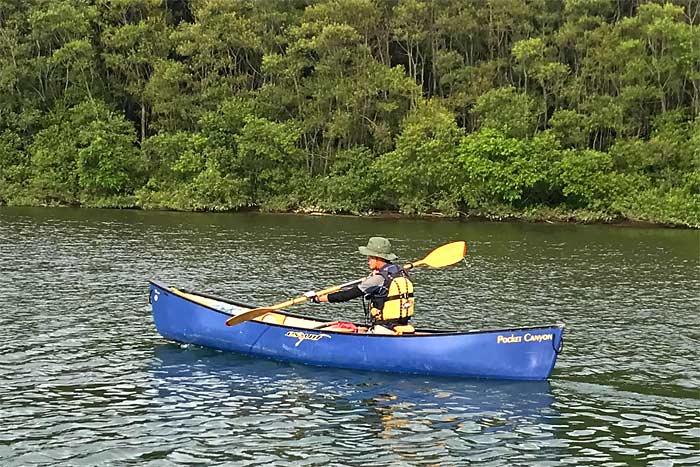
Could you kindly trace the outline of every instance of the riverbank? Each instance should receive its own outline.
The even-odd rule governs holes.
[[[647,218],[634,218],[587,210],[571,210],[542,206],[519,210],[506,206],[493,206],[488,209],[472,209],[450,213],[435,212],[407,214],[396,210],[342,211],[333,211],[310,207],[291,209],[262,209],[254,206],[235,209],[180,209],[172,207],[140,206],[129,197],[123,197],[118,200],[114,199],[104,202],[90,204],[40,203],[5,203],[0,200],[0,206],[29,207],[69,207],[87,209],[131,209],[147,211],[202,212],[260,212],[295,215],[318,216],[356,217],[390,219],[417,219],[426,220],[435,219],[461,221],[508,222],[561,224],[594,224],[630,227],[700,229],[700,225],[683,222],[658,221]]]
[[[588,211],[566,212],[548,208],[539,209],[516,212],[511,211],[491,212],[477,210],[461,211],[455,215],[450,215],[438,212],[418,214],[405,214],[395,211],[385,211],[361,213],[333,213],[311,210],[299,210],[285,211],[290,214],[321,216],[335,216],[406,219],[471,221],[492,222],[513,222],[559,224],[581,224],[608,225],[620,227],[672,228],[693,229],[698,229],[700,226],[677,223],[657,222],[613,216]]]

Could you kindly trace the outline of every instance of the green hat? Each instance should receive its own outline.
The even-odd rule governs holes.
[[[386,260],[391,261],[398,257],[392,253],[392,249],[390,241],[388,239],[381,237],[371,237],[368,242],[366,247],[360,246],[358,249],[361,254],[368,256],[378,257]]]

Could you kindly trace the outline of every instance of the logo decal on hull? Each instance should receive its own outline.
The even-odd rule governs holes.
[[[517,336],[513,334],[509,336],[499,335],[497,337],[497,344],[507,344],[527,342],[535,342],[552,341],[554,336],[551,334],[533,334],[527,333],[522,336]]]
[[[331,336],[323,334],[315,334],[307,333],[300,331],[293,331],[289,330],[284,336],[295,338],[299,340],[295,343],[295,347],[300,345],[304,340],[317,341],[323,338],[331,338]]]

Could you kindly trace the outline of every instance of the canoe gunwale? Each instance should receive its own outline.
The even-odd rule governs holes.
[[[551,325],[525,326],[488,329],[469,330],[465,331],[459,330],[421,329],[416,329],[417,334],[391,335],[363,333],[352,335],[367,337],[397,338],[401,337],[416,338],[489,333],[498,332],[511,332],[529,330],[558,328],[565,329],[565,323],[558,323]],[[156,280],[148,280],[150,284],[160,289],[175,295],[180,299],[184,300],[225,316],[234,316],[234,314],[212,307],[204,303],[199,302],[177,293],[173,288],[162,283]],[[256,308],[254,305],[246,304],[210,294],[198,292],[194,292],[184,289],[177,288],[177,291],[195,295],[240,307],[252,309]],[[309,330],[309,328],[261,321],[254,321],[255,323],[274,327],[289,328],[303,330]],[[304,315],[289,313],[285,311],[276,310],[275,312],[286,316],[324,323],[317,318],[311,317]],[[345,332],[324,329],[323,333],[346,334]],[[151,300],[151,294],[149,294],[149,304]],[[363,324],[355,323],[353,324],[365,326]]]

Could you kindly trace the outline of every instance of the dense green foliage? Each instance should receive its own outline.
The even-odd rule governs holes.
[[[0,204],[68,205],[209,210],[264,209],[364,213],[389,209],[409,214],[435,213],[587,220],[627,219],[691,226],[700,226],[700,9],[698,0],[657,1],[653,0],[270,0],[0,0]]]

